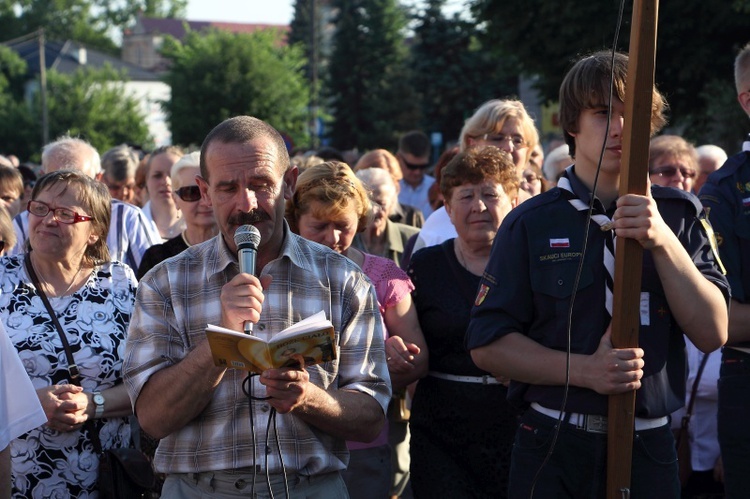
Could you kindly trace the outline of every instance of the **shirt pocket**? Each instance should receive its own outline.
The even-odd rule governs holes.
[[[561,262],[553,264],[536,266],[531,269],[531,284],[533,291],[557,299],[562,299],[569,298],[572,294],[578,270],[579,262],[576,260],[565,262]],[[578,290],[582,290],[593,284],[593,274],[592,270],[588,265],[584,264],[578,285]]]

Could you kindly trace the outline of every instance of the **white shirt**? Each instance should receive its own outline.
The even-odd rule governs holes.
[[[398,197],[399,202],[402,204],[413,206],[421,210],[426,219],[433,211],[429,202],[428,193],[430,186],[435,183],[435,178],[425,174],[422,181],[417,187],[413,187],[402,179],[399,181],[400,187],[400,191]]]
[[[416,253],[421,248],[440,244],[449,239],[457,237],[457,233],[444,207],[440,207],[431,214],[426,220],[419,233],[413,249],[412,254]]]
[[[160,244],[162,240],[152,223],[148,221],[142,210],[136,206],[117,200],[112,199],[112,210],[110,227],[107,238],[107,245],[109,249],[111,260],[123,262],[136,271],[146,250],[154,244]],[[12,255],[25,252],[25,244],[28,237],[28,211],[23,211],[14,218],[13,225],[17,240],[16,245],[5,254]]]
[[[5,449],[12,440],[25,433],[46,423],[47,419],[33,386],[15,348],[9,338],[1,321],[0,323],[0,371],[2,375],[0,379],[0,450]]]

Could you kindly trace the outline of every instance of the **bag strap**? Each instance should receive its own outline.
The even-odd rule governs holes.
[[[33,267],[30,257],[30,252],[27,252],[24,260],[27,272],[36,288],[38,294],[46,308],[48,313],[56,328],[65,352],[68,363],[68,370],[72,384],[80,385],[80,371],[74,359],[64,331],[41,285]]]
[[[66,354],[66,358],[68,362],[68,371],[71,379],[71,383],[80,387],[80,372],[76,364],[64,331],[41,285],[30,258],[30,252],[27,252],[24,259],[26,269],[36,289],[38,294],[46,308],[49,315],[55,326]],[[93,420],[88,420],[83,425],[88,431],[97,456],[102,454],[102,446],[96,426]]]
[[[681,429],[677,437],[676,446],[679,447],[682,438],[687,436],[688,429],[694,406],[699,383],[701,378],[709,356],[710,352],[703,356],[701,362],[691,389],[691,392],[685,414],[682,418],[681,423]]]

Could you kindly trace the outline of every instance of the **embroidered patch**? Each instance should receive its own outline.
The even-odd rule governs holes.
[[[570,243],[569,238],[551,238],[550,241],[550,248],[568,248],[570,247]]]
[[[750,206],[750,197],[745,197],[747,198],[743,198],[742,203],[743,201],[743,206],[747,207]]]
[[[475,300],[475,306],[479,306],[482,304],[486,297],[488,293],[490,288],[485,284],[481,284],[477,296]]]

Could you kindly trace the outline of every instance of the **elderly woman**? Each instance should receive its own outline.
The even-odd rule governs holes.
[[[393,154],[384,149],[377,149],[365,153],[357,162],[353,170],[356,172],[369,168],[380,168],[386,170],[391,176],[396,187],[397,195],[400,189],[399,181],[403,178],[403,175],[399,161]],[[402,204],[397,200],[389,210],[388,216],[391,221],[408,225],[419,228],[424,224],[424,216],[420,209],[413,206]]]
[[[92,437],[95,431],[103,449],[130,446],[129,416],[133,412],[121,375],[121,360],[128,323],[134,304],[136,281],[131,268],[110,260],[106,240],[111,215],[110,196],[105,185],[79,172],[60,170],[41,177],[36,183],[29,204],[29,253],[0,258],[0,317],[27,370],[48,419],[47,423],[15,439],[11,444],[14,497],[88,497],[97,490],[98,456],[93,450]],[[57,320],[43,303],[44,296]],[[62,334],[69,346],[63,347]]]
[[[480,146],[493,145],[510,154],[516,169],[517,179],[521,181],[525,170],[529,164],[532,153],[539,143],[539,138],[537,130],[532,119],[527,112],[522,102],[517,100],[490,100],[481,105],[470,118],[466,120],[461,132],[459,141],[462,152],[470,146]]]
[[[649,167],[650,179],[653,184],[665,187],[674,187],[691,193],[693,182],[698,172],[698,156],[694,146],[681,137],[674,135],[662,135],[651,139],[649,150]]]
[[[164,260],[179,253],[193,245],[206,241],[216,235],[218,229],[212,209],[206,200],[202,199],[199,188],[195,179],[199,173],[200,161],[200,152],[196,151],[188,154],[179,159],[172,167],[170,175],[174,203],[183,215],[186,228],[178,235],[161,244],[153,246],[144,253],[143,259],[138,269],[138,276],[139,280],[154,266]]]
[[[476,293],[497,231],[504,217],[517,204],[518,186],[517,170],[510,154],[495,147],[470,147],[461,152],[442,170],[441,185],[446,210],[457,232],[457,237],[419,251],[412,256],[408,273],[415,286],[413,297],[429,351],[429,374],[417,384],[412,406],[411,423],[411,478],[414,498],[451,497],[506,497],[510,454],[516,427],[516,414],[506,400],[506,387],[491,375],[476,367],[463,344],[472,305],[482,297]]]
[[[293,231],[308,239],[324,245],[346,256],[358,264],[373,283],[388,336],[386,343],[386,355],[394,389],[402,388],[424,375],[427,369],[425,344],[410,293],[413,287],[408,277],[392,260],[365,253],[351,246],[356,233],[365,229],[370,217],[371,207],[367,190],[346,164],[333,161],[311,167],[299,176],[294,196],[287,202],[286,217]],[[371,444],[349,443],[351,454],[350,462],[344,477],[352,498],[383,498],[388,496],[391,476],[390,451],[387,439],[388,425]]]

